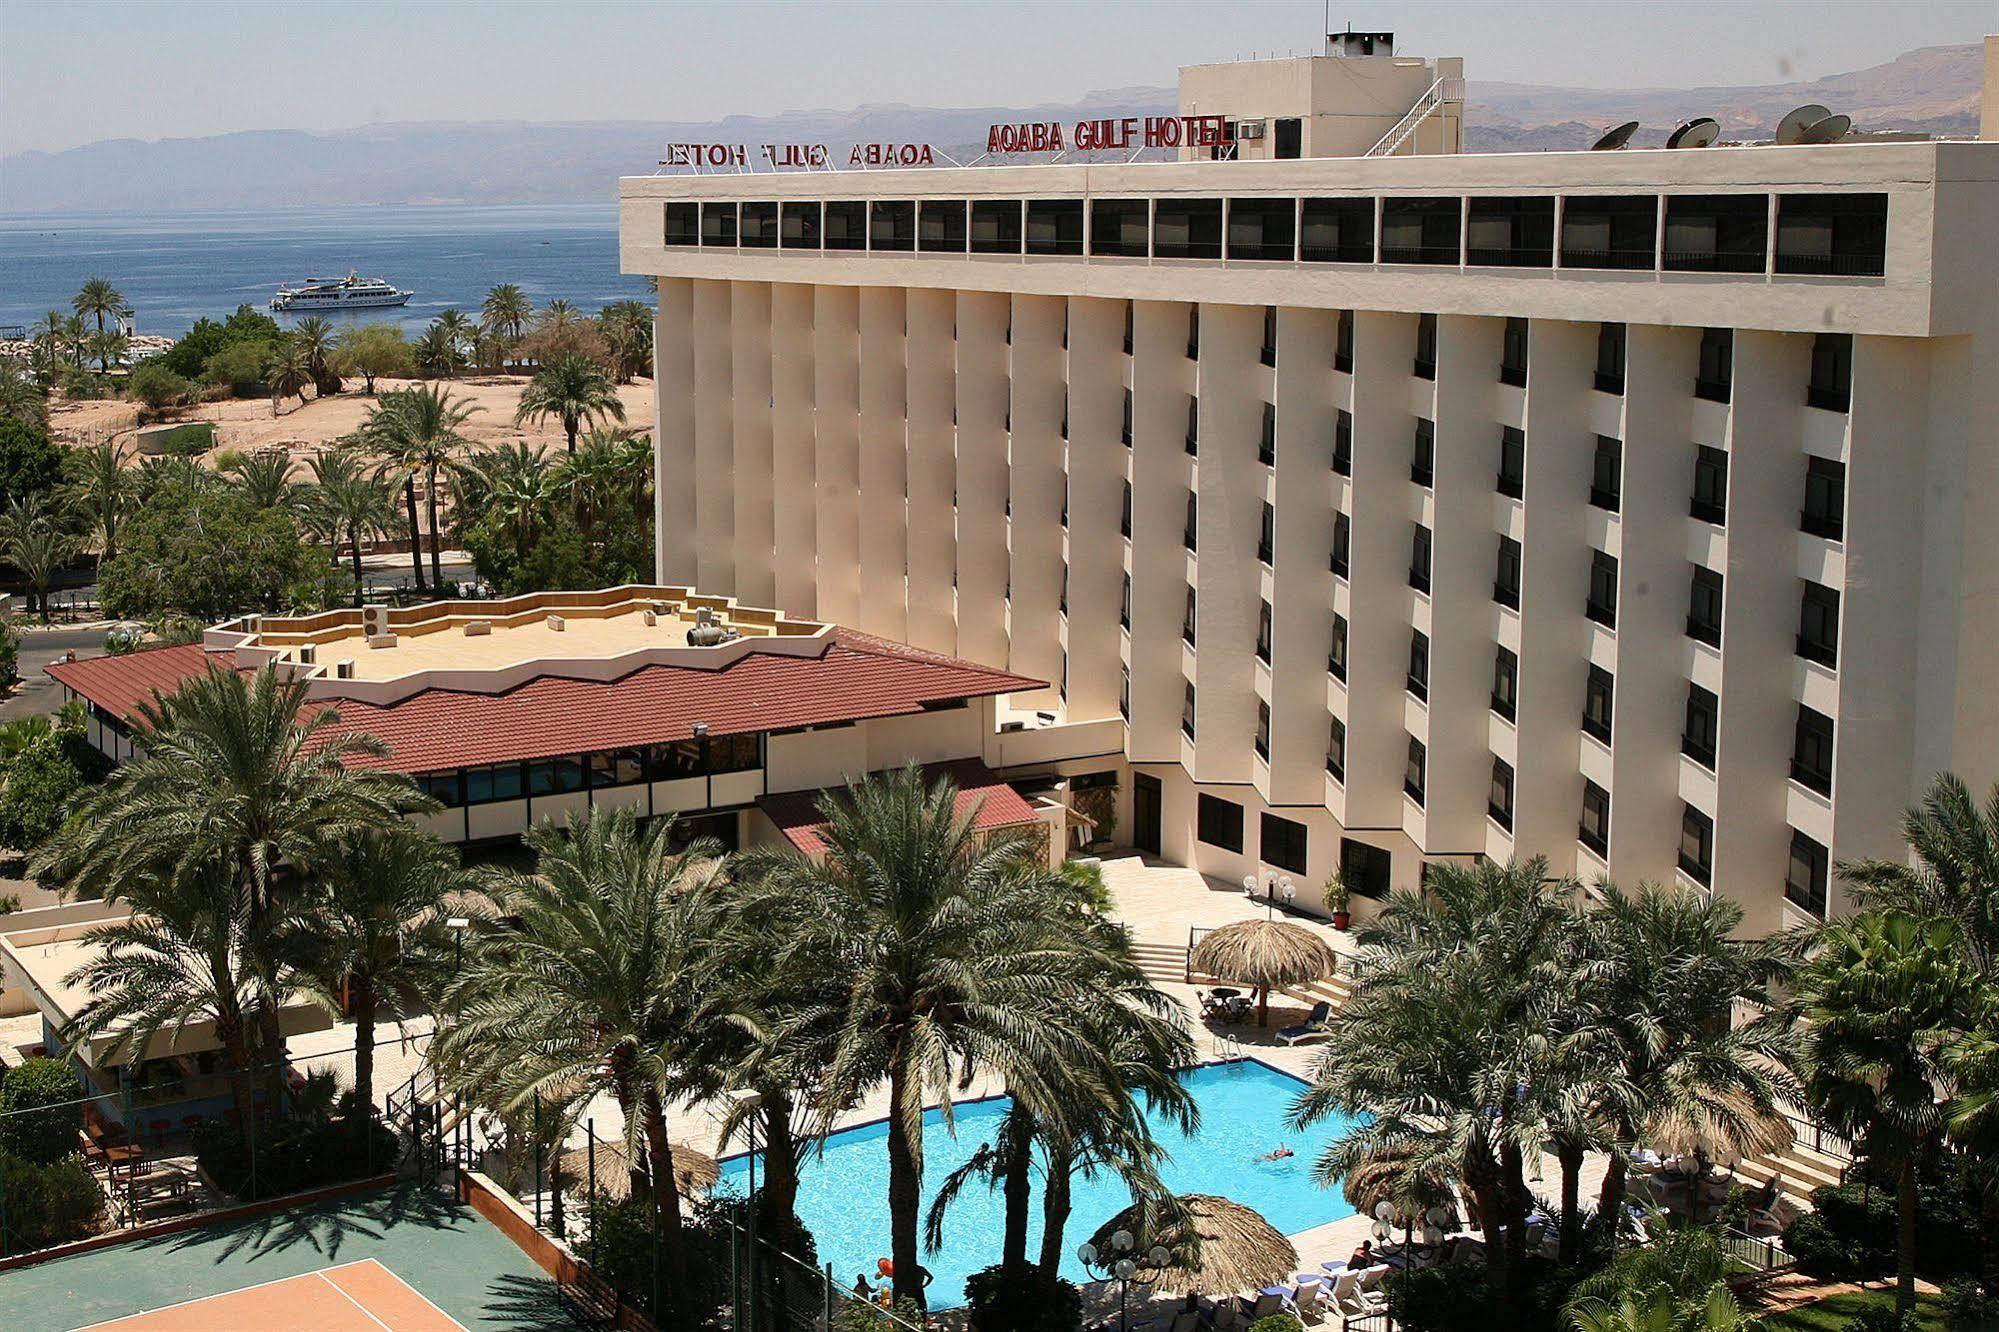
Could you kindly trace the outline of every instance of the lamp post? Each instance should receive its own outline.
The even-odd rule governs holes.
[[[1097,1279],[1116,1279],[1120,1285],[1119,1316],[1120,1332],[1129,1332],[1128,1313],[1128,1289],[1130,1281],[1139,1267],[1132,1255],[1137,1246],[1137,1239],[1130,1231],[1119,1229],[1110,1238],[1110,1253],[1100,1252],[1093,1243],[1085,1242],[1077,1251],[1078,1258],[1093,1275],[1100,1274]],[[1146,1252],[1145,1257],[1154,1270],[1162,1269],[1171,1256],[1165,1246],[1155,1245]]]
[[[1291,876],[1266,873],[1261,884],[1255,874],[1245,875],[1242,881],[1246,896],[1253,901],[1259,897],[1259,888],[1266,904],[1267,919],[1273,919],[1276,902],[1281,898],[1288,911],[1296,896],[1296,888]]]

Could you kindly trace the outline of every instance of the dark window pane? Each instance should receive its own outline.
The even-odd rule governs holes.
[[[1212,259],[1221,258],[1222,244],[1223,208],[1221,199],[1190,199],[1163,196],[1153,203],[1153,254],[1155,258]]]
[[[1336,717],[1330,720],[1326,767],[1328,772],[1337,780],[1343,781],[1345,772],[1346,728],[1342,720]]]
[[[1022,252],[1022,202],[1018,200],[975,200],[971,204],[970,248],[973,253],[1018,254]]]
[[[1762,273],[1766,268],[1768,200],[1763,194],[1737,195],[1672,195],[1667,198],[1663,267],[1667,270]]]
[[[668,202],[665,206],[663,240],[665,245],[680,246],[697,245],[700,239],[699,204],[692,202]]]
[[[1606,856],[1610,817],[1610,795],[1605,789],[1585,779],[1581,814],[1578,833],[1579,840],[1599,856]]]
[[[824,248],[831,250],[860,250],[866,248],[867,204],[862,201],[830,201],[825,204],[822,223]]]
[[[636,784],[647,780],[646,751],[642,748],[630,748],[611,751],[601,751],[585,756],[589,783],[592,788],[605,788]]]
[[[778,203],[772,202],[746,202],[741,205],[740,244],[745,247],[758,248],[776,248],[779,238]]]
[[[1564,200],[1562,232],[1562,264],[1563,268],[1648,270],[1655,267],[1657,200],[1651,196],[1571,196]]]
[[[1700,566],[1695,566],[1691,577],[1689,614],[1687,630],[1689,636],[1715,647],[1720,647],[1722,630],[1723,574]]]
[[[556,795],[584,789],[584,771],[580,760],[574,756],[534,761],[528,765],[529,793],[534,796]]]
[[[1432,420],[1418,417],[1415,428],[1410,475],[1412,481],[1421,486],[1430,487],[1434,481],[1435,443],[1435,425]]]
[[[1145,199],[1100,198],[1091,201],[1090,252],[1094,255],[1145,257],[1148,253],[1149,201]]]
[[[1805,498],[1800,521],[1801,529],[1809,534],[1833,540],[1842,540],[1846,465],[1838,461],[1812,455],[1807,460]]]
[[[1420,806],[1424,803],[1426,787],[1427,765],[1427,755],[1424,743],[1413,737],[1408,737],[1404,787],[1406,794]]]
[[[1419,524],[1414,526],[1412,534],[1412,549],[1409,576],[1410,585],[1418,590],[1425,592],[1429,591],[1432,568],[1432,531],[1428,528]]]
[[[1681,749],[1683,753],[1710,769],[1715,766],[1718,725],[1718,697],[1701,686],[1689,684]]]
[[[1881,275],[1884,269],[1887,204],[1886,193],[1782,195],[1779,202],[1775,271],[1788,274]]]
[[[1329,650],[1329,673],[1344,682],[1347,674],[1348,623],[1345,617],[1336,613],[1333,616],[1331,640]]]
[[[1502,426],[1501,431],[1496,488],[1500,494],[1520,499],[1524,489],[1524,433],[1516,427]]]
[[[1619,511],[1621,503],[1621,441],[1600,434],[1596,439],[1592,468],[1590,504],[1614,513]]]
[[[701,206],[701,241],[703,245],[722,246],[735,246],[737,242],[737,205],[733,203],[704,202]]]
[[[1518,673],[1518,657],[1511,650],[1502,646],[1496,648],[1491,706],[1493,711],[1508,721],[1514,720],[1517,705]]]
[[[1831,795],[1834,739],[1834,724],[1832,718],[1800,704],[1797,712],[1791,777],[1821,795]]]
[[[1504,829],[1511,830],[1513,818],[1514,772],[1510,764],[1495,756],[1493,761],[1489,794],[1488,813]]]
[[[1295,257],[1297,204],[1292,198],[1250,199],[1229,199],[1227,206],[1227,257],[1231,259],[1269,260],[1290,260]]]
[[[964,252],[967,248],[967,206],[964,200],[925,200],[919,205],[918,233],[919,249],[929,252]]]
[[[1217,846],[1229,851],[1240,852],[1243,848],[1244,813],[1241,805],[1203,793],[1197,798],[1197,838],[1204,843]]]
[[[1035,255],[1082,255],[1084,240],[1084,213],[1082,200],[1034,199],[1027,201],[1026,252]]]
[[[1690,508],[1691,515],[1700,520],[1719,525],[1725,522],[1728,467],[1728,453],[1702,444],[1696,448],[1692,498]]]
[[[1301,201],[1299,232],[1301,260],[1317,262],[1372,263],[1375,256],[1375,199],[1306,198]]]
[[[1416,377],[1433,380],[1436,375],[1437,340],[1437,315],[1425,313],[1418,316],[1417,342],[1412,371]]]
[[[465,803],[462,777],[458,770],[417,775],[414,780],[420,791],[447,808],[460,806]]]
[[[1689,804],[1683,808],[1683,826],[1678,860],[1680,868],[1701,885],[1710,886],[1712,875],[1713,827],[1712,818]]]
[[[1406,681],[1408,691],[1418,699],[1426,701],[1429,663],[1429,639],[1421,630],[1412,630]]]
[[[1582,726],[1585,732],[1606,743],[1612,741],[1614,689],[1614,677],[1600,667],[1591,664],[1587,674]]]
[[[1554,198],[1546,196],[1510,197],[1477,197],[1470,200],[1467,224],[1467,262],[1471,265],[1545,267],[1552,266],[1554,223]]]
[[[870,207],[869,249],[876,251],[907,251],[915,248],[915,205],[913,201],[875,201]]]
[[[1836,412],[1845,412],[1849,409],[1852,372],[1852,335],[1840,333],[1819,333],[1815,337],[1806,405]]]
[[[1601,550],[1593,550],[1586,607],[1587,617],[1608,627],[1615,628],[1618,590],[1618,562],[1616,558]]]
[[[1381,261],[1387,263],[1456,265],[1460,259],[1461,200],[1454,198],[1388,198],[1383,201]]]
[[[471,804],[517,799],[524,794],[522,765],[515,763],[471,767],[465,770],[466,803]]]
[[[1260,861],[1297,874],[1305,874],[1308,861],[1308,831],[1306,825],[1265,812],[1260,817]]]
[[[1594,387],[1600,391],[1620,395],[1624,393],[1627,352],[1627,326],[1620,322],[1604,322],[1599,327]]]
[[[786,201],[781,205],[780,228],[781,245],[785,248],[818,249],[821,245],[822,212],[818,201],[808,202]]]
[[[1733,330],[1729,328],[1704,328],[1699,349],[1699,362],[1694,392],[1700,398],[1726,403],[1730,400],[1732,389],[1732,364]]]
[[[1510,317],[1505,320],[1499,377],[1501,382],[1518,387],[1525,387],[1528,367],[1530,331],[1529,321],[1523,318]]]
[[[1520,542],[1511,537],[1501,536],[1498,540],[1498,548],[1494,587],[1494,600],[1509,608],[1518,610],[1520,602],[1522,563],[1522,548]]]
[[[1829,851],[1824,845],[1793,829],[1786,880],[1786,896],[1788,900],[1816,916],[1823,918],[1828,910]]]

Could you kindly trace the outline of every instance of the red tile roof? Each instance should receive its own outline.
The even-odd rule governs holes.
[[[1035,823],[1038,819],[1032,807],[1009,785],[976,759],[926,765],[923,770],[927,785],[947,776],[958,787],[954,810],[959,818],[971,817],[974,829],[985,830]],[[826,845],[819,834],[828,824],[818,808],[819,792],[799,792],[762,796],[757,803],[798,850],[809,855],[823,851]]]
[[[924,705],[1044,688],[1043,682],[841,628],[822,657],[802,658],[754,652],[719,670],[653,665],[606,683],[543,675],[500,695],[430,689],[385,706],[337,699],[342,729],[372,733],[390,745],[391,755],[375,766],[417,772],[688,739],[696,722],[705,722],[713,735],[782,730],[921,712]],[[191,645],[53,665],[48,674],[116,717],[131,718],[140,704],[209,668],[234,669],[234,656]]]

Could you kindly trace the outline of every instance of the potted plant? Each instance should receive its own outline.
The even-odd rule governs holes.
[[[1325,883],[1324,900],[1335,928],[1344,932],[1350,925],[1350,911],[1351,889],[1343,871],[1335,871]]]

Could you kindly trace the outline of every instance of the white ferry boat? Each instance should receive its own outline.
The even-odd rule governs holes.
[[[378,278],[361,279],[351,271],[345,279],[310,278],[299,288],[280,288],[270,303],[270,308],[275,311],[340,310],[398,307],[407,304],[414,292],[399,289]]]

